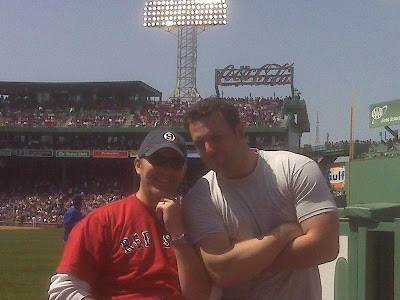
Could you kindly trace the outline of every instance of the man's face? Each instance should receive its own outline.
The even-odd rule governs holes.
[[[140,176],[140,186],[152,196],[160,199],[175,196],[183,180],[186,170],[186,164],[182,165],[182,158],[178,152],[170,148],[162,148],[154,153],[149,157],[135,160],[135,167],[137,172]]]
[[[75,201],[74,206],[77,210],[81,210],[82,206],[82,202],[80,201],[81,202],[76,202]]]
[[[213,170],[220,173],[225,176],[229,177],[231,170],[235,167],[235,163],[240,157],[238,150],[244,138],[244,130],[242,125],[238,125],[234,132],[224,118],[221,113],[217,112],[200,121],[193,122],[189,124],[189,131],[196,147],[204,162]]]

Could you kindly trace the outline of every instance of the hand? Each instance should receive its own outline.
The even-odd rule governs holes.
[[[179,201],[178,199],[164,199],[158,203],[156,207],[156,213],[159,219],[164,222],[166,229],[171,236],[173,240],[179,238],[181,234],[185,232],[184,228],[183,217]]]
[[[289,242],[304,234],[304,233],[298,222],[287,222],[289,223],[284,223],[274,228],[271,232],[271,234],[276,236],[276,237],[280,239],[284,239],[288,242]]]

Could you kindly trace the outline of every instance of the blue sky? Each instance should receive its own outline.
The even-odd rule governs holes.
[[[356,139],[378,139],[380,129],[368,129],[369,104],[400,98],[400,0],[329,1],[325,0],[270,1],[262,0],[228,0],[228,25],[211,28],[198,37],[198,89],[203,98],[214,93],[214,70],[232,64],[236,66],[247,65],[256,68],[268,63],[295,63],[295,85],[301,92],[307,104],[312,132],[303,136],[303,143],[315,143],[316,116],[318,110],[320,125],[320,140],[324,141],[328,131],[332,141],[349,139],[349,123],[353,84],[356,92]],[[143,27],[143,13],[144,1],[51,1],[1,0],[0,8],[0,81],[101,81],[140,80],[161,91],[166,99],[175,88],[177,39],[160,29]],[[224,88],[224,95],[231,96],[259,95],[270,96],[275,92],[279,95],[289,95],[289,88],[256,87],[252,88]]]

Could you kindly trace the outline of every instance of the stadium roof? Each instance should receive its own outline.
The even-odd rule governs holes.
[[[92,92],[95,88],[100,95],[104,91],[109,92],[114,90],[116,91],[130,93],[142,93],[151,97],[162,97],[162,93],[152,87],[141,81],[124,81],[102,82],[12,82],[0,81],[0,94],[20,94],[21,92],[25,94],[30,93],[34,93],[47,91],[48,92],[71,93],[79,93]]]

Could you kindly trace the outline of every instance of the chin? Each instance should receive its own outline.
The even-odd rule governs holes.
[[[209,167],[212,169],[216,172],[219,173],[227,173],[225,172],[229,171],[229,166],[226,165],[228,164],[222,163],[218,163],[220,164],[215,164]]]
[[[170,190],[154,188],[153,193],[155,195],[159,198],[166,198],[171,196],[175,194],[176,192],[176,190]]]

